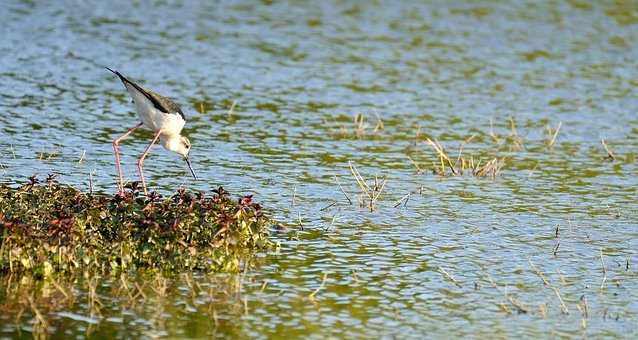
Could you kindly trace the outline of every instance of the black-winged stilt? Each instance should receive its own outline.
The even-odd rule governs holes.
[[[187,138],[180,135],[185,123],[185,117],[179,105],[169,99],[151,91],[145,89],[128,79],[119,72],[106,67],[110,71],[117,75],[124,85],[132,98],[141,121],[121,136],[113,140],[113,150],[115,158],[117,172],[119,177],[118,188],[118,194],[123,194],[123,177],[120,163],[119,148],[119,142],[125,138],[138,128],[143,126],[154,131],[154,136],[151,142],[146,148],[137,163],[139,173],[145,195],[147,190],[145,179],[143,173],[143,163],[151,148],[159,139],[162,146],[166,149],[177,153],[183,156],[193,177],[197,179],[190,162],[188,156],[191,146],[191,144]]]

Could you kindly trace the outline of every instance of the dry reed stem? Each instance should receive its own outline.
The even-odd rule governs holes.
[[[417,124],[417,128],[416,130],[414,142],[414,146],[416,146],[418,144],[419,138],[421,131],[421,125],[419,124]]]
[[[404,207],[406,206],[410,198],[412,193],[410,192],[400,198],[395,204],[393,207],[396,208],[400,206],[402,202]]]
[[[560,303],[561,311],[564,314],[569,314],[569,310],[568,308],[561,297],[559,289],[555,287],[551,287],[554,291]]]
[[[417,171],[417,174],[422,174],[423,172],[423,170],[419,167],[418,163],[414,160],[408,155],[407,156],[407,157],[411,162],[413,164]]]
[[[300,230],[304,230],[304,225],[303,227],[302,219],[300,215],[300,212],[297,212],[298,218],[298,223]]]
[[[81,164],[84,160],[86,152],[86,150],[83,150],[79,160],[78,159],[78,164]]]
[[[375,127],[373,131],[373,133],[377,133],[377,132],[385,129],[384,125],[376,109],[374,109],[374,113],[377,119],[377,122]]]
[[[439,266],[438,268],[439,272],[443,274],[446,278],[453,282],[454,284],[460,288],[462,288],[462,285],[449,273],[442,267]]]
[[[296,194],[297,190],[296,185],[293,186],[293,187],[291,203],[291,207],[294,207],[295,205]]]
[[[528,177],[529,178],[531,178],[534,173],[538,167],[539,163],[537,162],[531,170],[529,170]]]
[[[453,164],[451,159],[438,141],[427,138],[425,142],[433,148],[440,163],[440,167],[434,166],[434,172],[442,177],[446,175],[445,167],[449,168],[451,171],[453,176],[463,175],[465,169],[471,170],[472,175],[478,177],[489,177],[494,178],[499,175],[501,170],[504,165],[504,159],[493,158],[483,165],[481,160],[475,161],[473,157],[465,158],[461,155],[465,144],[469,143],[475,136],[473,134],[461,144],[458,155],[455,163]]]
[[[455,165],[459,163],[460,161],[464,161],[465,160],[461,157],[463,149],[466,144],[470,142],[474,139],[476,135],[474,134],[468,138],[463,141],[460,146],[456,162],[455,161]],[[461,173],[464,167],[462,165],[461,169]]]
[[[520,313],[528,313],[528,308],[518,301],[508,293],[504,290],[500,288],[492,278],[490,274],[486,272],[485,273],[485,274],[492,286],[500,292],[517,310]],[[504,305],[503,306],[509,313],[509,309]]]
[[[359,113],[358,113],[354,116],[353,121],[355,128],[355,134],[357,138],[360,138],[365,135],[365,130],[367,126],[366,126],[364,122],[364,118],[363,114]]]
[[[16,159],[16,155],[14,146],[12,145],[14,144],[10,144],[9,149],[11,152],[13,160],[14,159]]]
[[[589,315],[589,311],[587,299],[585,296],[586,295],[582,295],[579,300],[580,300],[578,305],[577,306],[577,307],[581,313],[584,319],[587,319]]]
[[[309,293],[308,297],[313,303],[315,301],[315,297],[317,293],[325,287],[325,283],[327,279],[327,273],[323,273],[323,275],[321,283],[319,287],[314,291],[310,294]]]
[[[607,160],[614,161],[616,160],[616,158],[613,152],[611,151],[606,142],[604,139],[601,139],[601,143],[607,153],[607,156],[603,159]]]
[[[559,276],[560,282],[562,286],[567,286],[569,285],[567,281],[562,273],[558,267],[556,270],[556,271]]]
[[[334,201],[325,206],[319,209],[321,211],[325,211],[332,207],[336,205],[337,203],[338,202]]]
[[[559,289],[555,287],[549,282],[541,271],[532,263],[531,259],[527,259],[533,271],[542,279],[544,284],[553,290],[559,301],[561,312],[564,314],[569,314],[569,310],[567,306],[563,300],[560,293]]]
[[[603,274],[603,276],[600,288],[601,292],[603,289],[607,279],[607,273],[603,256],[603,251],[601,247],[600,252],[600,258]]]
[[[368,185],[352,161],[349,161],[349,165],[351,172],[361,191],[367,197],[368,201],[367,205],[370,211],[374,211],[375,206],[376,202],[382,193],[386,183],[385,177],[380,183],[378,177],[375,177],[375,181],[372,188]],[[365,198],[362,203],[365,204]]]
[[[522,137],[520,137],[517,130],[516,125],[512,117],[510,116],[508,120],[510,124],[510,133],[509,137],[512,139],[512,143],[513,145],[509,148],[513,151],[519,151],[524,149],[523,145],[523,141]]]
[[[542,272],[532,263],[531,259],[528,258],[528,262],[535,273],[535,274],[541,278],[544,284],[544,285],[548,286],[552,286],[551,285]]]
[[[356,270],[353,269],[352,272],[352,278],[354,282],[358,284],[360,281],[357,274]]]
[[[504,165],[504,160],[502,159],[493,158],[493,159],[489,161],[484,165],[480,167],[477,165],[473,171],[473,175],[479,177],[490,177],[494,178],[499,175],[501,170]]]
[[[539,313],[544,320],[547,316],[547,305],[545,304],[539,304]]]
[[[234,110],[236,106],[237,102],[236,100],[233,100],[229,109],[227,112],[227,114],[229,117],[232,116],[232,115],[235,111]]]
[[[548,147],[549,148],[553,148],[554,145],[558,134],[561,128],[563,122],[559,122],[557,127],[555,128],[557,129],[553,129],[549,126],[550,125],[546,126],[546,133],[547,137],[545,142]]]
[[[347,200],[350,205],[354,204],[348,195],[343,188],[336,174],[334,177],[336,182],[338,185],[340,190],[343,194]]]
[[[445,165],[447,165],[450,169],[454,175],[459,175],[458,174],[448,155],[445,153],[443,148],[437,140],[433,141],[429,138],[426,138],[426,143],[430,145],[434,149],[438,156],[441,164],[441,169],[439,174],[445,176]]]

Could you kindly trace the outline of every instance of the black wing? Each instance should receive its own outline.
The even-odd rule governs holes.
[[[160,95],[152,91],[147,91],[148,95],[149,95],[154,98],[157,103],[167,110],[163,112],[175,113],[179,114],[185,121],[185,117],[179,105],[174,102],[168,98]]]
[[[165,113],[169,113],[170,108],[165,106],[162,100],[158,100],[158,98],[147,91],[137,84],[129,80],[124,76],[122,74],[107,67],[104,67],[108,70],[117,75],[124,84],[128,84],[132,86],[141,93],[148,99],[152,102],[155,108]],[[184,115],[180,113],[183,116]]]

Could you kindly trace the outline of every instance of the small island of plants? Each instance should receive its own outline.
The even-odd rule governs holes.
[[[263,214],[261,206],[253,201],[251,196],[233,197],[221,187],[209,193],[179,190],[171,196],[163,197],[155,191],[145,196],[138,191],[137,183],[130,183],[122,196],[83,192],[68,185],[60,184],[52,175],[40,182],[35,176],[22,185],[0,185],[0,273],[30,275],[39,278],[55,275],[70,274],[78,270],[104,274],[139,269],[147,269],[170,273],[187,271],[232,272],[240,270],[244,259],[259,250],[267,248],[271,243],[268,239],[268,230],[271,220]]]

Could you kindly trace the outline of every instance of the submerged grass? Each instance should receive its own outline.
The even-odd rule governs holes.
[[[349,162],[349,165],[351,172],[361,191],[361,195],[359,197],[359,202],[361,207],[367,207],[371,212],[375,210],[375,206],[377,201],[382,193],[386,183],[386,178],[380,179],[376,176],[374,180],[371,187],[361,175],[356,166],[351,162]]]
[[[433,162],[433,172],[440,176],[446,176],[448,167],[452,176],[462,176],[467,170],[472,175],[476,177],[486,177],[495,178],[500,174],[505,162],[504,158],[495,157],[484,163],[480,158],[462,156],[463,146],[473,138],[471,137],[460,146],[456,160],[453,160],[438,141],[427,138],[426,142],[435,152],[438,158],[438,164]]]
[[[251,195],[234,199],[221,187],[208,196],[201,192],[193,193],[181,189],[168,198],[155,193],[145,196],[139,193],[134,182],[123,195],[110,196],[103,194],[85,193],[69,186],[57,183],[52,175],[42,184],[33,176],[28,182],[18,187],[0,185],[0,274],[30,274],[37,278],[70,273],[80,270],[101,273],[109,273],[134,269],[148,269],[166,272],[190,271],[194,270],[210,272],[223,271],[235,272],[241,269],[242,261],[257,250],[266,248],[270,244],[267,233],[270,221],[263,213],[260,205],[253,202]]]

